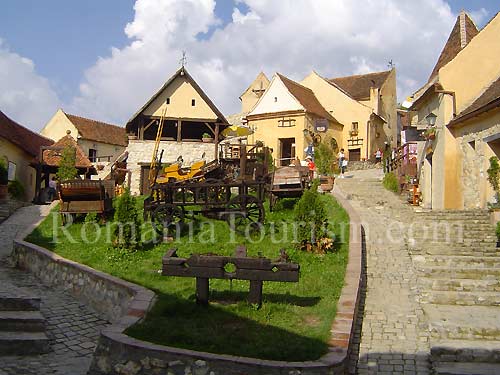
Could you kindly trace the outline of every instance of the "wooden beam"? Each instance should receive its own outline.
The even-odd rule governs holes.
[[[210,130],[215,137],[215,131],[206,121],[205,124]]]
[[[181,133],[182,121],[181,119],[177,119],[177,142],[181,142]]]
[[[219,123],[216,123],[215,128],[215,152],[214,159],[216,160],[218,159],[218,155],[219,137]]]
[[[155,119],[151,120],[144,128],[144,132],[145,131],[157,120]]]

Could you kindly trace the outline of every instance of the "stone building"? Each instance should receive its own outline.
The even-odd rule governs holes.
[[[492,155],[500,156],[500,117],[498,109],[500,100],[500,38],[500,14],[497,14],[480,32],[466,12],[461,12],[442,51],[427,83],[414,94],[411,107],[412,123],[424,130],[428,119],[436,119],[432,131],[435,135],[421,142],[418,166],[420,186],[423,196],[422,204],[426,207],[436,209],[460,209],[485,208],[493,198],[493,192],[487,181],[488,158]]]
[[[148,179],[150,166],[153,156],[157,134],[161,121],[163,121],[163,129],[160,136],[159,153],[163,151],[162,163],[173,163],[181,156],[185,165],[189,165],[205,156],[208,161],[216,159],[218,152],[218,143],[221,137],[221,132],[229,125],[226,119],[187,71],[185,67],[181,67],[130,119],[126,125],[126,130],[129,137],[127,167],[131,172],[131,192],[137,194],[146,194],[149,190],[149,183]]]

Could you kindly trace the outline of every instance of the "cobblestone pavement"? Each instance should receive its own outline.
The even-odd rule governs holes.
[[[27,227],[49,212],[49,208],[45,206],[29,206],[19,210],[0,226],[0,293],[13,292],[26,295],[32,295],[41,297],[41,312],[47,321],[47,335],[51,341],[52,352],[43,355],[25,356],[0,356],[0,375],[23,374],[29,375],[34,374],[81,375],[86,374],[101,329],[108,324],[87,306],[80,303],[61,287],[50,287],[42,284],[35,278],[28,273],[12,268],[5,258],[12,251],[12,240]]]
[[[357,363],[357,368],[351,371],[360,374],[430,374],[428,333],[423,310],[417,301],[417,276],[400,229],[402,225],[411,221],[414,213],[411,207],[404,205],[395,195],[383,189],[376,171],[362,171],[353,173],[353,178],[336,179],[335,183],[342,192],[349,192],[348,197],[350,202],[359,214],[365,230],[366,246],[366,284],[364,305],[360,306],[363,316],[356,334],[359,343]]]

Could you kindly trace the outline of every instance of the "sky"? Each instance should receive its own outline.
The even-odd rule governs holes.
[[[66,112],[123,126],[127,121],[179,67],[183,50],[187,56],[186,68],[225,116],[241,111],[239,97],[261,70],[270,78],[277,71],[299,82],[313,70],[326,78],[386,70],[391,59],[397,70],[398,101],[402,101],[427,81],[429,75],[460,11],[465,8],[480,29],[500,10],[500,2],[496,0],[420,0],[278,0],[88,0],[84,1],[52,0],[1,0],[0,17],[0,110],[16,121],[38,132],[60,107]]]

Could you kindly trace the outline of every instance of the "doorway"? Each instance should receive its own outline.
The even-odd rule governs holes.
[[[295,146],[295,138],[279,138],[280,148],[279,158],[280,160],[280,166],[287,166],[291,163],[290,162],[294,160],[296,155]]]
[[[348,152],[348,160],[351,161],[360,161],[361,159],[361,149],[359,148],[355,148],[357,149],[349,149]]]

